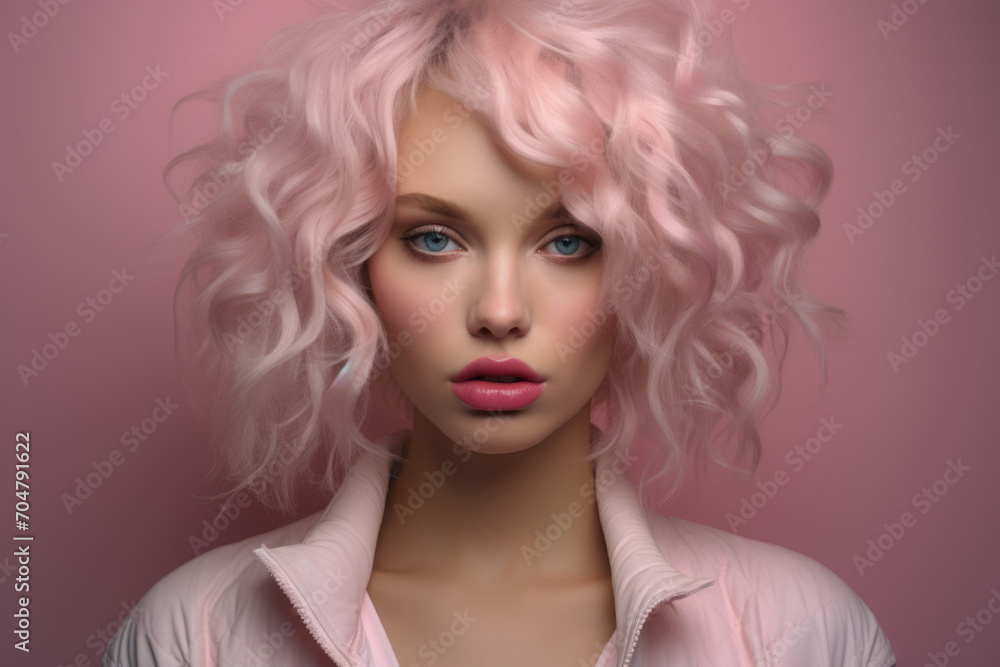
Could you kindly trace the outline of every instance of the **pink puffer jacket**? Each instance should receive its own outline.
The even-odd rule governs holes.
[[[579,663],[597,667],[684,666],[892,667],[896,662],[889,643],[868,607],[842,580],[814,560],[789,550],[643,509],[621,457],[606,457],[596,462],[594,491],[612,569],[617,631],[603,647],[598,646]],[[391,468],[374,457],[363,458],[324,512],[242,542],[220,547],[189,562],[159,581],[132,611],[105,654],[103,666],[286,666],[399,667],[367,591]],[[445,648],[431,640],[418,652],[426,665],[432,665]],[[450,629],[452,642],[475,620],[457,613]],[[402,430],[383,438],[383,444],[399,452],[410,432]]]

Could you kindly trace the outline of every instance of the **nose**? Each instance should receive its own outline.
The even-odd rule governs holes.
[[[486,262],[473,284],[474,291],[469,314],[469,330],[472,335],[477,336],[503,338],[510,335],[523,336],[528,332],[530,325],[530,313],[525,298],[526,285],[517,262],[514,258]]]

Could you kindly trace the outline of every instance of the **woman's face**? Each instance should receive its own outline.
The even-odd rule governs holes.
[[[601,310],[600,297],[604,259],[597,233],[570,218],[558,207],[559,173],[555,168],[513,157],[494,143],[489,130],[457,100],[440,91],[428,90],[418,100],[419,113],[398,132],[397,204],[391,233],[367,263],[373,295],[393,347],[390,371],[417,411],[450,440],[490,454],[528,449],[561,428],[588,405],[606,375],[612,348],[613,317]],[[504,383],[488,376],[486,380],[452,381],[469,363],[484,357],[502,361],[514,357],[531,368],[541,382]],[[487,441],[471,443],[468,435],[486,428]]]

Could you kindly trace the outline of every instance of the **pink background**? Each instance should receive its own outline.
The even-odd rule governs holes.
[[[828,148],[837,170],[808,282],[820,296],[854,315],[854,336],[832,352],[830,387],[822,392],[813,360],[802,344],[794,348],[782,403],[764,425],[766,453],[756,478],[761,484],[783,470],[788,481],[769,497],[735,475],[714,471],[689,484],[669,512],[728,530],[743,501],[760,505],[738,533],[780,544],[818,559],[848,582],[876,613],[903,665],[923,665],[955,641],[951,665],[994,665],[1000,653],[1000,617],[970,633],[964,619],[982,610],[1000,584],[1000,533],[997,521],[997,332],[1000,279],[988,281],[960,310],[946,296],[1000,249],[995,200],[998,173],[996,5],[986,0],[901,2],[917,12],[884,40],[876,22],[890,19],[894,4],[880,1],[718,0],[729,9],[742,59],[752,75],[773,83],[824,81],[835,94],[796,131]],[[0,551],[0,663],[38,665],[99,664],[104,632],[117,628],[116,617],[163,575],[193,557],[188,541],[217,510],[203,444],[205,437],[180,383],[173,356],[171,299],[182,256],[178,253],[150,260],[136,256],[165,227],[172,202],[160,181],[162,166],[206,129],[205,105],[190,104],[168,139],[167,115],[174,101],[221,73],[261,37],[294,20],[297,9],[277,0],[242,2],[220,17],[208,0],[149,3],[99,0],[68,3],[15,54],[7,43],[0,65],[13,90],[4,96],[3,177],[9,214],[0,227],[0,263],[3,273],[3,440],[7,441],[0,477],[13,480],[15,432],[31,431],[31,656],[12,650],[14,541]],[[50,165],[107,116],[115,129],[59,183]],[[900,178],[906,191],[852,244],[843,227]],[[16,369],[73,321],[80,331],[25,387]],[[61,499],[117,449],[123,452],[122,464],[70,514]],[[910,361],[894,371],[886,358],[941,308],[949,318]],[[236,541],[288,520],[253,507],[242,511],[215,544]],[[132,453],[121,445],[121,434],[151,416],[158,398],[180,406]],[[914,182],[903,166],[948,127],[960,137]],[[114,100],[143,81],[147,66],[168,73],[124,119],[115,111]],[[77,305],[107,288],[113,271],[125,267],[135,278],[93,317]],[[16,0],[0,9],[2,32],[20,31],[23,18],[40,10],[35,1]],[[913,502],[958,460],[967,469],[933,505]],[[824,417],[844,426],[809,459],[797,464],[794,451],[816,436]],[[854,560],[880,539],[892,547],[861,574]],[[898,540],[882,534],[906,511],[916,519]],[[10,523],[1,533],[14,534],[12,480],[2,484]]]

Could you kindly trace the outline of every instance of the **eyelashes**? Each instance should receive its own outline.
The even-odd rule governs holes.
[[[444,249],[438,247],[436,252],[426,252],[415,247],[414,242],[420,240],[426,243],[428,239],[434,239],[439,242],[441,240],[457,244],[450,236],[440,229],[427,229],[427,230],[412,232],[400,238],[409,250],[418,256],[432,256],[441,254]]]
[[[446,228],[438,226],[431,226],[417,229],[401,237],[400,240],[408,251],[418,260],[432,262],[442,261],[448,258],[451,253],[447,246],[449,242],[458,245],[457,241],[451,236]],[[550,238],[545,247],[569,239],[575,241],[579,241],[590,248],[581,254],[573,254],[565,255],[557,251],[553,253],[561,263],[572,264],[589,260],[601,247],[601,240],[594,240],[580,233],[573,228],[563,228]],[[423,250],[417,247],[418,243],[423,245],[428,250]],[[445,247],[435,247],[443,243]]]

